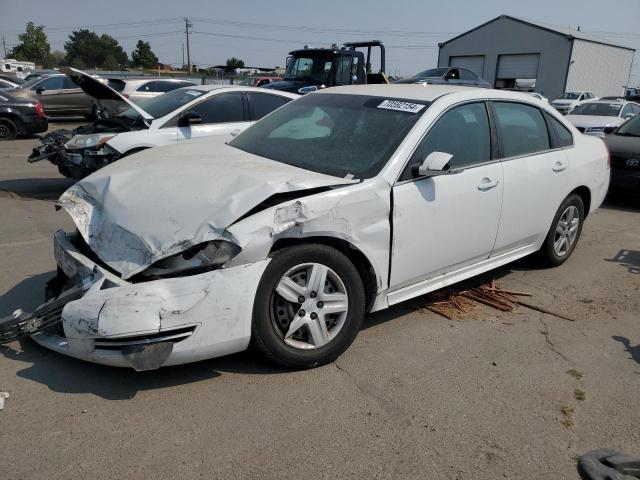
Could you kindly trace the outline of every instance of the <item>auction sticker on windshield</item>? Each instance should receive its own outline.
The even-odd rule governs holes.
[[[400,101],[394,100],[385,100],[377,106],[377,108],[390,110],[401,111],[409,113],[417,113],[421,111],[426,105],[420,104]]]
[[[188,94],[186,95],[196,96],[196,97],[201,95],[203,93],[199,91],[190,90],[184,93]]]

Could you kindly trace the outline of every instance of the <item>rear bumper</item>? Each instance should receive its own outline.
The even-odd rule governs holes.
[[[251,264],[208,272],[198,275],[165,279],[133,284],[123,280],[85,256],[75,247],[66,233],[59,230],[55,235],[55,254],[59,269],[68,277],[77,279],[88,288],[82,297],[64,305],[61,316],[64,333],[51,329],[35,333],[32,338],[41,345],[57,352],[94,363],[145,370],[207,359],[241,351],[247,348],[250,338],[253,303],[259,281],[269,261],[265,260]]]
[[[46,132],[48,129],[48,117],[32,117],[24,120],[22,126],[23,131],[22,132],[23,135],[30,135],[38,133]]]

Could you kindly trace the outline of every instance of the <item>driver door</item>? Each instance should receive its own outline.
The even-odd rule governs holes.
[[[422,139],[403,173],[393,189],[393,238],[390,288],[395,289],[441,275],[487,259],[492,252],[499,226],[503,189],[502,164],[496,160],[487,108],[485,102],[474,102],[454,107],[443,114]],[[453,155],[449,165],[450,174],[431,177],[414,177],[411,166],[421,164],[428,155],[435,151],[443,152]]]
[[[177,125],[177,142],[181,143],[192,139],[204,137],[212,137],[220,141],[227,141],[248,127],[250,123],[243,93],[223,93],[208,98],[182,112],[193,111],[201,117],[201,123],[183,126]]]

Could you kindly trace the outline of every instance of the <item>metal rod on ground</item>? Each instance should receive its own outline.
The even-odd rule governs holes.
[[[543,313],[563,319],[574,322],[576,320],[558,313],[554,312],[543,307],[541,307],[518,300],[518,304],[530,309]]]

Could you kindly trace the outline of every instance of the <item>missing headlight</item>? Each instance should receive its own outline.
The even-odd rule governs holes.
[[[150,279],[192,275],[216,269],[228,262],[240,253],[241,249],[238,245],[224,240],[215,240],[194,246],[178,254],[160,260],[152,265],[139,275],[146,279]]]

